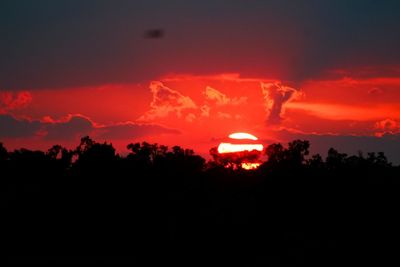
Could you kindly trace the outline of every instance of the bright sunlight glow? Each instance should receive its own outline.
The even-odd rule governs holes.
[[[258,138],[253,135],[252,135],[248,133],[239,132],[237,133],[233,133],[229,135],[229,138],[234,139],[238,139],[242,140],[243,139],[254,140],[258,140]]]
[[[248,170],[257,169],[260,165],[260,163],[251,163],[245,162],[241,164],[241,166],[243,169]]]
[[[218,152],[221,153],[230,153],[246,151],[253,151],[251,150],[263,151],[263,145],[261,144],[236,144],[226,143],[222,142],[218,147]]]

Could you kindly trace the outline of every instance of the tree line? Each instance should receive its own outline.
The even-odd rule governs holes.
[[[22,148],[9,152],[0,141],[0,161],[3,167],[8,164],[18,163],[35,164],[46,164],[50,167],[56,167],[61,171],[77,170],[93,163],[99,168],[114,164],[119,161],[131,164],[133,168],[144,169],[155,169],[168,167],[178,172],[183,171],[199,172],[221,167],[232,169],[240,169],[240,163],[244,161],[260,161],[260,154],[257,150],[223,154],[218,153],[216,146],[210,149],[212,160],[208,162],[191,149],[185,149],[179,146],[168,147],[168,146],[145,142],[139,143],[131,143],[126,146],[129,152],[125,157],[118,154],[111,143],[99,143],[87,136],[82,138],[79,145],[73,151],[56,144],[46,151],[34,151]],[[264,153],[267,158],[262,164],[260,169],[269,170],[293,168],[324,169],[331,171],[343,169],[366,168],[375,168],[384,170],[397,167],[392,165],[383,152],[368,152],[365,156],[361,151],[356,155],[349,155],[340,152],[331,147],[328,151],[325,161],[320,154],[309,155],[310,142],[305,140],[294,140],[285,147],[280,143],[271,144],[266,147]]]
[[[83,137],[75,150],[56,145],[44,152],[21,149],[9,151],[0,143],[0,170],[1,210],[5,223],[2,241],[5,246],[5,263],[62,263],[66,264],[111,263],[150,264],[208,264],[254,266],[295,266],[303,264],[336,265],[351,260],[355,263],[379,263],[396,260],[398,245],[391,242],[400,239],[397,211],[400,203],[400,168],[391,164],[382,152],[353,155],[349,155],[330,148],[325,159],[320,155],[310,155],[310,143],[305,140],[295,140],[287,144],[269,144],[261,155],[253,152],[224,155],[216,153],[216,148],[210,148],[211,160],[207,161],[192,150],[177,146],[169,147],[145,142],[129,144],[127,156],[119,155],[111,143],[95,141],[89,137]],[[239,168],[243,160],[260,160],[260,167],[250,171]]]

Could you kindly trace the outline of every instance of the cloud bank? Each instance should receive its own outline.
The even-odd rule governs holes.
[[[98,125],[89,118],[78,114],[79,115],[70,115],[61,120],[53,120],[47,117],[44,121],[35,120],[17,119],[10,115],[0,115],[0,138],[37,138],[45,140],[76,140],[83,136],[88,135],[98,138],[111,139],[132,139],[148,135],[169,134],[180,134],[178,130],[167,128],[160,125],[152,124],[141,124],[130,122],[125,122],[106,125]]]

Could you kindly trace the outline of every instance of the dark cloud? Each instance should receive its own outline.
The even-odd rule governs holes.
[[[138,124],[130,122],[116,124],[103,126],[98,126],[88,118],[80,115],[72,115],[61,121],[50,121],[48,120],[44,122],[34,120],[32,121],[20,119],[17,119],[9,115],[0,115],[0,138],[21,138],[19,137],[30,138],[35,137],[42,138],[46,140],[76,140],[83,136],[88,135],[95,137],[93,138],[116,139],[123,139],[136,138],[149,135],[168,134],[179,134],[180,132],[174,129],[170,129],[156,124]]]
[[[164,37],[164,30],[162,29],[150,29],[145,32],[144,37],[150,39],[160,39]]]
[[[86,117],[80,116],[72,116],[65,121],[60,122],[56,122],[42,123],[44,134],[44,138],[51,140],[75,140],[83,136],[89,135],[90,136],[92,135],[95,129],[92,121]]]
[[[23,119],[19,120],[16,119],[10,115],[0,115],[0,138],[12,138],[31,137],[35,136],[41,128],[42,124],[38,121],[31,121]]]
[[[154,124],[138,124],[130,122],[118,124],[105,127],[98,129],[97,136],[108,140],[113,139],[123,139],[136,138],[149,135],[170,134],[180,134],[180,131],[174,129],[166,128],[162,126]]]

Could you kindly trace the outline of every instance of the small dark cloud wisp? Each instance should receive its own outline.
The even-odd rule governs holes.
[[[162,29],[150,29],[144,32],[144,38],[149,39],[160,39],[164,38],[165,34],[165,31]]]

